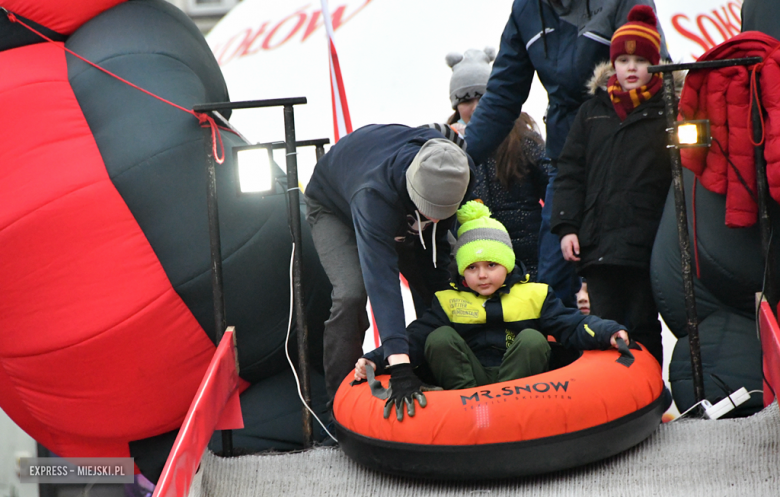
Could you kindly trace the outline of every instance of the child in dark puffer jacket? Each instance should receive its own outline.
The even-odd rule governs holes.
[[[620,337],[628,343],[628,336],[623,326],[615,322],[581,314],[578,310],[565,307],[546,284],[529,282],[521,266],[516,267],[514,253],[508,233],[501,223],[491,218],[489,208],[476,201],[469,201],[458,212],[459,230],[456,256],[459,278],[451,289],[437,292],[431,310],[408,326],[410,358],[413,366],[427,362],[438,384],[446,389],[462,389],[539,374],[547,370],[550,350],[546,335],[551,335],[563,345],[579,349],[605,349],[611,345],[617,349],[616,339]],[[385,370],[381,347],[362,357],[356,365],[355,379],[366,379],[365,366]]]
[[[647,73],[648,66],[660,63],[661,38],[656,29],[656,18],[650,6],[636,6],[628,15],[629,22],[615,31],[611,46],[612,65],[597,66],[592,88],[595,95],[580,108],[558,161],[558,175],[554,184],[552,231],[560,237],[561,249],[566,260],[576,262],[579,273],[587,279],[592,314],[628,324],[631,338],[645,345],[660,364],[662,360],[661,326],[650,282],[650,257],[671,181],[670,157],[666,145],[666,124],[660,74]]]

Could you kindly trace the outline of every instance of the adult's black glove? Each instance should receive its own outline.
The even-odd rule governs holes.
[[[406,407],[407,413],[410,417],[414,417],[415,411],[414,400],[416,399],[423,409],[427,404],[423,391],[441,390],[441,388],[425,385],[416,375],[411,364],[407,363],[402,363],[387,367],[391,375],[390,381],[389,396],[386,402],[384,410],[384,419],[388,418],[394,405],[398,421],[402,421],[404,404]]]

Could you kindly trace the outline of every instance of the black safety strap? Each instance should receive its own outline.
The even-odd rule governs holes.
[[[502,325],[505,321],[504,322],[503,308],[499,297],[497,298],[492,298],[484,302],[484,306],[486,314],[486,324],[493,325]]]
[[[621,337],[616,338],[616,342],[618,346],[618,350],[620,353],[620,357],[615,361],[620,364],[629,367],[634,363],[635,359],[631,352],[629,347],[626,343]]]
[[[374,370],[370,365],[366,365],[366,370],[367,380],[373,396],[381,400],[385,400],[389,398],[391,394],[391,389],[389,388],[385,389],[379,381],[375,379],[375,374]]]

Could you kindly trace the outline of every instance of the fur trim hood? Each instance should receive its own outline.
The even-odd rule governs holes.
[[[609,79],[616,72],[610,61],[605,61],[597,65],[594,70],[594,73],[590,80],[586,83],[586,87],[590,95],[595,95],[598,89],[606,91],[607,87],[607,83]],[[674,71],[675,90],[678,97],[679,97],[682,90],[685,79],[686,71]],[[669,64],[670,63],[662,60],[661,65]]]

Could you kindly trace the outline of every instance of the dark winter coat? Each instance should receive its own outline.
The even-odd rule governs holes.
[[[613,70],[608,63],[597,68],[592,87],[596,94],[581,107],[558,162],[558,175],[554,182],[553,210],[551,220],[551,231],[561,237],[571,233],[578,234],[581,260],[578,264],[580,271],[592,264],[622,265],[649,268],[650,256],[671,180],[671,165],[669,151],[666,147],[667,140],[662,90],[636,108],[621,122],[605,89],[606,83]]]
[[[649,5],[656,8],[652,0],[561,0],[562,8],[553,8],[548,0],[514,0],[510,17],[502,34],[499,52],[493,66],[486,93],[481,99],[466,129],[469,153],[477,163],[485,161],[509,133],[528,96],[535,72],[547,91],[549,100],[546,116],[546,137],[547,155],[554,160],[559,155],[579,106],[588,98],[585,87],[596,63],[609,60],[610,40],[616,29],[626,22],[629,11],[636,5]],[[663,33],[659,24],[658,29],[662,37],[662,58],[668,59]]]
[[[492,217],[502,223],[509,233],[516,259],[523,262],[532,281],[536,281],[538,262],[538,240],[541,221],[541,205],[538,200],[544,199],[548,179],[545,159],[543,145],[527,138],[522,146],[533,149],[531,155],[535,157],[536,163],[531,166],[528,174],[522,181],[514,182],[507,188],[496,178],[496,160],[492,158],[476,167],[473,195],[490,208]]]
[[[354,226],[363,279],[382,341],[388,354],[407,353],[408,345],[405,331],[404,308],[399,285],[399,261],[403,259],[413,274],[409,276],[421,279],[434,290],[448,287],[450,246],[446,235],[456,219],[454,215],[438,223],[435,243],[431,238],[433,229],[429,227],[422,231],[426,249],[422,247],[417,234],[409,231],[415,219],[416,208],[406,190],[406,171],[424,143],[431,139],[444,137],[433,128],[413,128],[394,124],[390,125],[367,125],[345,136],[317,162],[305,193],[339,217],[350,226]],[[436,268],[433,263],[434,246],[436,250]],[[469,166],[473,172],[474,166],[469,157]],[[470,185],[465,197],[470,194]]]
[[[442,326],[451,326],[461,335],[483,365],[487,367],[499,366],[508,348],[520,331],[529,328],[554,337],[561,345],[582,350],[609,348],[611,336],[624,327],[616,322],[582,314],[576,309],[565,307],[546,284],[525,282],[525,276],[517,269],[508,275],[505,285],[491,296],[483,296],[460,283],[452,283],[450,289],[437,292],[431,310],[410,324],[407,329],[409,337],[411,363],[416,367],[425,361],[424,350],[426,339],[433,331]],[[363,356],[375,363],[379,373],[385,368],[381,347]]]
[[[780,2],[768,0],[744,0],[741,9],[741,16],[742,22],[741,31],[758,31],[769,35],[780,41]]]

